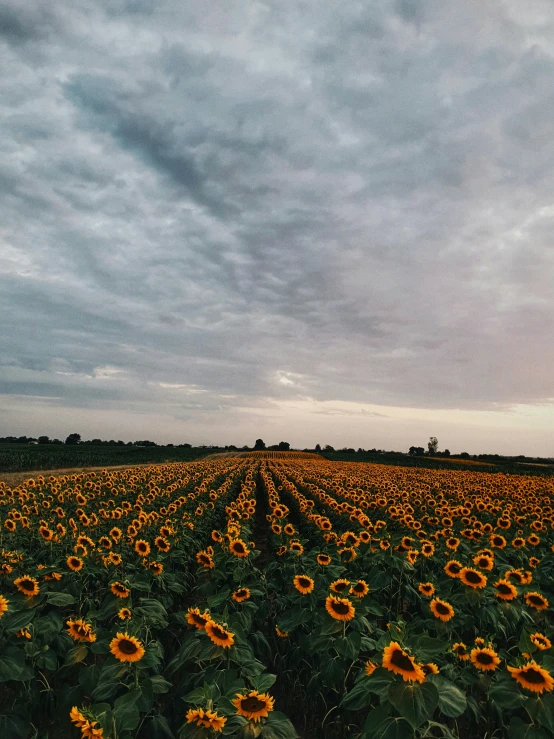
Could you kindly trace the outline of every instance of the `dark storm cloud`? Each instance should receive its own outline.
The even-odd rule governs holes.
[[[550,51],[554,14],[548,2],[444,5],[436,0],[378,3],[257,2],[241,5],[116,0],[106,3],[5,3],[0,11],[2,46],[0,184],[3,202],[0,236],[1,323],[0,394],[59,398],[62,406],[161,413],[198,420],[225,409],[260,408],[295,398],[426,408],[507,409],[518,403],[539,404],[553,399],[554,259],[550,238],[554,216],[553,61]],[[343,412],[319,408],[321,416]]]

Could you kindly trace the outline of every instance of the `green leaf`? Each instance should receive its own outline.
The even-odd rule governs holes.
[[[408,723],[403,719],[389,716],[385,707],[380,706],[369,713],[365,723],[362,739],[405,739],[411,736],[412,732]]]
[[[552,736],[548,732],[533,724],[528,724],[517,717],[513,717],[508,728],[508,735],[509,739],[548,739]]]
[[[101,680],[92,693],[93,700],[103,701],[110,699],[117,693],[121,685],[120,681],[110,680]]]
[[[364,675],[359,682],[355,684],[351,691],[346,694],[342,700],[341,705],[344,709],[357,711],[370,705],[373,692],[370,687],[370,678]]]
[[[74,604],[76,602],[74,597],[71,594],[62,592],[50,592],[46,594],[46,599],[49,604],[61,607]]]
[[[236,734],[237,730],[243,727],[248,723],[245,717],[237,715],[232,715],[227,721],[223,728],[222,733],[224,735]]]
[[[11,680],[17,680],[23,671],[25,664],[25,656],[23,650],[19,648],[10,646],[5,649],[0,655],[0,682],[5,682]]]
[[[231,593],[231,591],[229,588],[225,588],[218,593],[207,598],[207,602],[210,609],[216,608],[221,605],[228,600]]]
[[[56,653],[52,650],[45,647],[45,651],[41,654],[37,661],[37,666],[41,669],[56,670],[57,664],[57,657]]]
[[[84,644],[79,644],[68,651],[65,659],[64,666],[68,666],[80,662],[84,661],[88,653],[88,647]]]
[[[118,698],[115,702],[113,711],[119,732],[132,731],[137,727],[140,719],[140,712],[136,706],[141,694],[140,689],[133,689],[126,694]]]
[[[554,695],[547,693],[543,696],[536,698],[535,703],[536,710],[535,719],[541,726],[549,730],[554,736]]]
[[[150,681],[153,693],[157,694],[161,694],[166,693],[171,689],[172,683],[166,680],[163,676],[159,675],[155,675],[150,678]]]
[[[489,698],[500,708],[507,708],[514,709],[522,706],[526,699],[526,696],[522,694],[516,682],[511,678],[500,679],[492,684],[489,690]]]
[[[282,713],[277,711],[269,712],[268,718],[262,730],[261,735],[264,739],[297,739],[298,735],[289,719]]]
[[[444,653],[449,650],[449,646],[445,641],[426,635],[422,635],[420,636],[415,636],[408,640],[408,644],[414,651],[417,655],[418,661],[428,662],[435,656],[439,654]]]
[[[392,673],[384,668],[377,668],[368,679],[368,685],[371,692],[383,697],[387,695],[389,687],[394,682],[394,677]]]
[[[427,720],[430,719],[439,701],[439,695],[436,687],[431,683],[426,682],[422,684],[417,683],[409,684],[403,681],[401,682],[393,682],[390,686],[388,692],[388,699],[404,719],[405,718],[415,730]]]
[[[32,621],[36,613],[34,609],[22,610],[24,611],[9,612],[2,617],[2,621],[0,623],[8,633],[16,632],[25,627]]]
[[[148,723],[145,724],[145,736],[146,736],[152,739],[174,739],[174,736],[165,717],[161,715],[157,715],[150,719]]]
[[[435,685],[438,691],[439,700],[438,701],[438,707],[442,714],[451,718],[456,718],[465,712],[467,705],[467,700],[464,692],[453,683],[442,676],[432,674],[427,677],[427,681]]]
[[[261,693],[265,692],[270,689],[275,682],[278,677],[274,674],[267,673],[256,676],[253,676],[249,678],[251,684],[254,689]]]
[[[280,630],[286,632],[291,632],[303,622],[304,616],[304,611],[300,606],[296,606],[288,610],[278,617],[278,625]]]
[[[5,715],[0,714],[0,736],[4,737],[8,737],[11,739],[25,739],[28,735],[28,722],[18,716],[13,714]]]

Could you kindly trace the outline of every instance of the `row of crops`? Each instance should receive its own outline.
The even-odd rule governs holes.
[[[73,737],[206,739],[221,736],[317,739],[485,736],[546,739],[554,734],[554,666],[553,641],[554,485],[551,478],[329,462],[300,454],[255,456],[31,479],[12,489],[0,482],[0,736],[16,739]]]

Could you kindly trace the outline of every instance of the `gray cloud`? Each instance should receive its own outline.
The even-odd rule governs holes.
[[[260,3],[241,5],[115,0],[105,7],[82,0],[72,3],[5,2],[0,13],[2,48],[0,172],[3,207],[0,241],[1,328],[0,394],[57,397],[62,407],[173,414],[203,424],[207,415],[261,407],[296,398],[424,408],[507,410],[518,404],[544,404],[553,400],[554,260],[550,239],[554,210],[554,145],[551,138],[554,10],[543,1],[485,6],[475,0],[451,8],[435,0],[391,0],[382,4]],[[187,395],[175,385],[200,388],[206,392]],[[98,368],[120,370],[106,378]]]

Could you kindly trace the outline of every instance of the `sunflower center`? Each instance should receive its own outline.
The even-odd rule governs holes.
[[[487,653],[481,652],[476,657],[477,661],[481,664],[485,665],[489,665],[493,663],[494,660],[492,656]]]
[[[528,597],[531,602],[536,605],[543,605],[544,603],[543,599],[539,596],[533,595],[529,595]]]
[[[511,588],[508,584],[501,583],[497,586],[497,590],[502,594],[509,594],[513,593]]]
[[[28,580],[23,580],[20,584],[20,585],[24,590],[33,591],[35,586],[33,582]]]
[[[244,548],[242,544],[234,544],[234,549],[235,551],[240,553],[244,552]]]
[[[212,629],[213,634],[218,638],[224,640],[228,638],[228,634],[224,630],[217,626],[213,626]]]
[[[346,583],[342,582],[341,583],[337,583],[335,586],[335,590],[339,592],[340,592],[344,591],[347,586]]]
[[[444,604],[439,602],[438,601],[435,605],[436,610],[443,615],[449,614],[450,612],[450,608]]]
[[[362,583],[358,583],[354,585],[353,590],[356,592],[363,592],[364,590],[364,586]]]
[[[137,652],[137,646],[131,641],[127,639],[123,639],[118,643],[118,647],[120,651],[127,655],[131,655]]]
[[[542,684],[546,682],[544,675],[540,672],[532,668],[527,668],[521,672],[522,675],[528,682],[536,684]]]
[[[391,663],[402,670],[409,672],[414,672],[415,668],[412,660],[409,656],[405,654],[400,650],[395,650],[391,658]]]
[[[469,582],[476,583],[481,583],[482,581],[482,576],[478,573],[471,570],[470,570],[466,572],[466,578]]]
[[[244,711],[253,712],[257,712],[261,710],[266,708],[266,702],[261,700],[254,696],[249,696],[241,701],[241,707]]]
[[[461,569],[459,565],[455,564],[450,564],[448,567],[449,571],[454,574],[458,574],[459,573]]]
[[[349,605],[344,603],[331,602],[331,606],[332,608],[337,614],[341,615],[345,615],[349,613]]]

